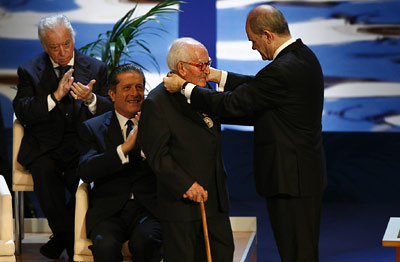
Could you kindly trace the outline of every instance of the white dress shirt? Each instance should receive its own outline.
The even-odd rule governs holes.
[[[127,133],[126,135],[127,130],[127,126],[126,123],[129,119],[123,116],[116,111],[115,112],[121,128],[121,132],[125,141],[126,141]],[[125,155],[122,151],[122,145],[119,145],[117,148],[117,152],[121,160],[122,164],[130,163],[129,162],[129,155]],[[131,118],[133,119],[130,119],[133,123],[134,124],[132,130],[136,129],[137,127],[137,119],[135,118]]]
[[[221,78],[219,83],[218,84],[217,92],[224,92],[224,87],[226,83],[228,73],[225,71],[221,70]],[[296,41],[294,38],[290,38],[289,40],[284,43],[274,52],[273,59],[274,60],[282,50],[288,46]],[[187,101],[190,105],[190,100],[191,94],[195,86],[194,84],[188,83],[185,88],[184,91],[183,96],[184,94],[187,99]]]
[[[96,103],[97,99],[95,94],[93,92],[93,99],[92,103],[88,106],[89,111],[94,115],[96,112],[97,106],[96,108]],[[51,98],[51,94],[49,94],[47,98],[48,106],[48,111],[51,111],[56,105],[55,101]],[[55,69],[60,66],[60,65],[55,62],[54,61],[51,57],[49,57],[53,66],[53,68],[58,78],[60,75],[60,73],[58,69]],[[73,67],[74,65],[74,54],[73,52],[73,56],[67,65]]]

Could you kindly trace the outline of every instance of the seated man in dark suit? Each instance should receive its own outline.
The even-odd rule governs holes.
[[[74,198],[79,179],[75,173],[79,158],[77,126],[83,121],[112,109],[112,104],[107,94],[107,68],[105,64],[74,49],[74,37],[75,33],[67,17],[60,15],[41,18],[38,27],[39,38],[45,51],[35,58],[27,62],[18,68],[19,81],[17,94],[13,101],[13,105],[16,116],[24,126],[25,131],[18,157],[19,162],[32,173],[34,184],[34,190],[42,210],[47,219],[53,235],[49,242],[40,248],[41,254],[49,258],[57,259],[66,247],[69,258],[73,258]],[[65,189],[69,190],[71,196],[67,201],[65,193]]]
[[[117,68],[110,74],[109,87],[109,94],[114,103],[115,110],[84,122],[81,134],[82,155],[79,162],[78,174],[85,183],[94,183],[89,195],[89,207],[86,220],[88,236],[93,242],[91,249],[96,262],[122,261],[121,249],[124,242],[129,239],[129,247],[134,262],[158,262],[162,259],[160,254],[161,236],[160,224],[155,215],[156,203],[156,182],[155,177],[147,163],[137,141],[137,130],[139,114],[144,97],[145,79],[142,71],[129,63]]]

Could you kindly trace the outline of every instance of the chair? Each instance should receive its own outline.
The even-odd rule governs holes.
[[[91,250],[89,250],[88,246],[92,245],[92,241],[87,238],[86,225],[86,213],[88,209],[88,189],[89,185],[80,180],[76,194],[75,222],[75,227],[74,256],[73,261],[94,261]],[[128,241],[126,241],[123,246],[122,250],[122,254],[124,258],[124,261],[131,261],[131,254],[128,247]]]
[[[15,250],[15,247],[13,239],[13,230],[12,223],[13,225],[12,210],[12,204],[11,195],[4,178],[1,174],[0,177],[0,262],[6,261],[7,262],[16,262],[14,254]]]
[[[390,217],[387,227],[385,231],[384,236],[382,242],[382,246],[391,247],[395,247],[396,252],[395,259],[396,262],[400,262],[400,217]]]
[[[230,217],[234,238],[235,246],[234,261],[244,261],[253,262],[257,261],[257,239],[256,235],[257,231],[257,222],[256,217]],[[88,246],[92,245],[92,241],[87,238],[86,225],[86,213],[88,209],[88,189],[89,185],[80,180],[76,194],[75,225],[74,257],[73,259],[75,262],[80,261],[94,261],[92,254],[88,247]],[[123,244],[122,253],[125,261],[131,261],[131,254],[128,248],[128,240]]]
[[[15,228],[15,235],[16,255],[21,255],[21,242],[23,238],[24,230],[24,204],[23,191],[33,191],[33,181],[32,176],[17,160],[18,155],[22,139],[24,135],[24,128],[14,114],[13,133],[13,143],[12,166],[12,191],[14,191],[14,206]]]

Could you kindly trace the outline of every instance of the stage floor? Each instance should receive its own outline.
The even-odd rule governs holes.
[[[395,249],[390,247],[382,247],[382,239],[388,222],[390,217],[400,217],[400,204],[371,204],[349,203],[324,203],[322,212],[320,242],[320,262],[395,262]],[[279,256],[268,220],[265,203],[262,201],[231,201],[231,216],[257,216],[257,254],[258,262],[280,262]]]

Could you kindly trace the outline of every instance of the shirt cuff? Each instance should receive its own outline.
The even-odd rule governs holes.
[[[191,104],[189,103],[191,103],[190,99],[191,95],[192,92],[195,87],[195,85],[191,83],[188,83],[185,88],[184,90],[184,94],[187,99],[187,103]]]
[[[122,151],[122,145],[119,145],[117,148],[117,152],[121,160],[122,165],[123,164],[125,164],[129,163],[129,158],[128,154],[126,157]]]
[[[226,72],[228,71],[225,71],[221,70],[221,76],[220,83],[218,85],[217,91],[220,92],[224,92],[224,87],[226,83],[228,73]]]
[[[56,105],[56,104],[52,98],[51,99],[51,94],[49,94],[47,98],[48,106],[48,111],[50,112]]]
[[[93,100],[91,104],[89,104],[88,109],[93,115],[96,113],[97,106],[96,101],[97,103],[97,98],[95,94],[93,92]]]

